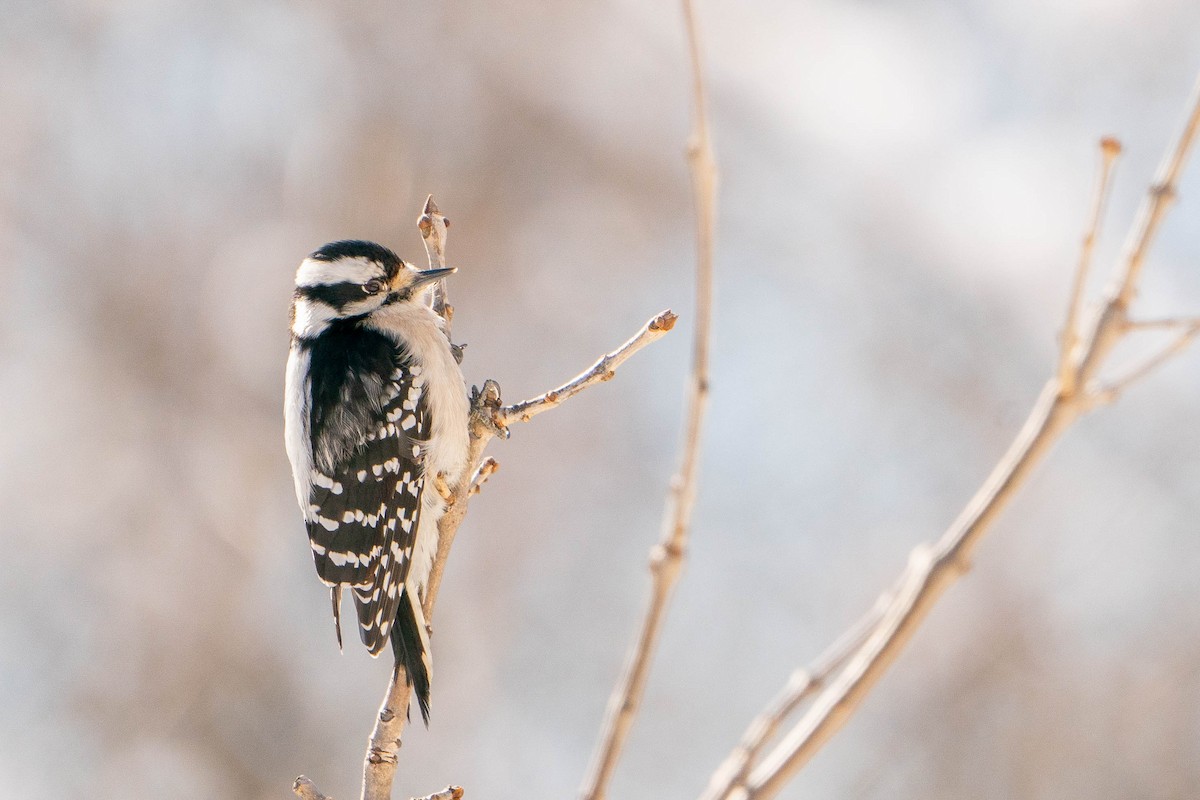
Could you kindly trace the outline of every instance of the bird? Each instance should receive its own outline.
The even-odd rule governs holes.
[[[432,663],[428,625],[421,607],[438,544],[438,522],[448,508],[451,487],[460,480],[467,466],[469,404],[464,379],[441,318],[426,301],[427,289],[456,268],[418,270],[384,246],[359,239],[328,242],[303,259],[297,270],[291,308],[290,346],[286,369],[284,411],[286,449],[318,576],[330,589],[338,647],[342,647],[340,605],[342,589],[348,589],[356,608],[360,638],[372,656],[379,656],[390,640],[397,670],[403,667],[428,727]]]

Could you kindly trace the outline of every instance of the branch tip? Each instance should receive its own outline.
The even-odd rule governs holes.
[[[678,318],[674,312],[669,309],[663,312],[651,320],[648,326],[650,331],[661,331],[666,332],[672,330]]]
[[[417,226],[422,237],[430,268],[444,268],[448,221],[441,213],[431,194],[426,199],[422,212],[417,221]],[[436,313],[444,319],[444,330],[448,340],[451,334],[452,310],[449,306],[445,280],[444,278],[435,283],[430,292],[429,298],[430,306]],[[461,350],[456,350],[456,358],[461,364]]]
[[[332,800],[332,798],[328,797],[320,792],[312,781],[304,775],[301,775],[296,778],[292,788],[293,793],[302,800]]]
[[[513,405],[500,406],[498,395],[492,413],[492,422],[497,426],[506,430],[505,426],[514,421],[528,422],[533,416],[555,407],[589,386],[609,380],[614,376],[617,368],[635,353],[670,330],[674,326],[675,315],[667,310],[648,321],[634,336],[615,350],[600,357],[590,368],[566,383],[539,396]],[[473,405],[478,403],[477,397],[483,390],[477,390],[472,396]]]
[[[499,468],[499,464],[497,460],[491,456],[487,456],[481,461],[472,478],[469,493],[475,495],[480,493],[483,485]]]
[[[410,800],[462,800],[465,793],[463,787],[451,785],[439,791],[421,798],[413,798]]]
[[[1094,248],[1100,233],[1104,212],[1112,185],[1113,165],[1122,148],[1114,137],[1104,137],[1100,143],[1102,159],[1098,171],[1089,216],[1069,297],[1068,306],[1060,343],[1058,377],[1060,394],[1065,400],[1074,397],[1080,381],[1080,363],[1077,356],[1083,335],[1081,331],[1080,318]]]

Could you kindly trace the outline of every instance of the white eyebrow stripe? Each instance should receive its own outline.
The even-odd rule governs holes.
[[[314,286],[335,284],[345,282],[364,283],[372,278],[386,278],[385,269],[377,263],[359,257],[339,259],[333,262],[306,258],[297,270],[296,279],[296,286]]]

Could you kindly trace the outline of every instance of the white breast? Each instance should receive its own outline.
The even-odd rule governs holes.
[[[292,467],[298,503],[306,520],[310,517],[309,500],[311,489],[311,477],[312,459],[308,428],[308,418],[310,398],[308,383],[309,352],[293,345],[287,363],[285,383],[285,445]]]

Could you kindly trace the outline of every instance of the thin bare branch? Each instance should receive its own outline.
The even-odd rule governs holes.
[[[1107,383],[1090,389],[1088,395],[1091,402],[1097,405],[1114,403],[1124,391],[1159,368],[1172,358],[1182,353],[1200,334],[1200,323],[1194,323],[1180,332],[1169,344],[1140,363],[1129,369],[1121,376]]]
[[[333,799],[321,793],[310,779],[301,774],[295,781],[293,787],[293,793],[302,800],[333,800]]]
[[[464,795],[464,791],[462,787],[454,786],[449,786],[439,791],[421,798],[413,798],[410,800],[462,800]]]
[[[537,397],[509,406],[499,407],[493,418],[498,425],[506,427],[515,421],[527,422],[533,417],[559,405],[564,401],[593,385],[609,380],[615,375],[615,370],[630,357],[644,347],[672,330],[678,316],[668,309],[648,321],[636,334],[615,350],[602,356],[589,368],[568,382]]]
[[[398,666],[392,672],[385,698],[378,712],[369,742],[364,765],[362,800],[390,800],[402,737],[407,721],[407,712],[411,699],[411,688],[403,668]]]
[[[728,797],[736,788],[741,787],[763,748],[775,738],[784,722],[808,699],[825,686],[830,676],[839,669],[855,654],[875,628],[891,598],[885,594],[878,599],[872,610],[840,636],[809,668],[794,671],[784,688],[750,724],[739,743],[713,775],[702,800]]]
[[[1121,151],[1121,146],[1118,140],[1112,137],[1105,137],[1100,141],[1101,161],[1094,191],[1089,220],[1081,248],[1080,256],[1071,291],[1061,341],[1059,368],[1059,378],[1064,390],[1069,393],[1074,391],[1076,378],[1075,365],[1075,353],[1080,340],[1079,319],[1095,244],[1099,234],[1105,208],[1111,189],[1111,178],[1115,162]]]
[[[449,222],[440,212],[431,194],[429,195],[417,222],[425,246],[429,268],[445,268],[445,244]],[[448,303],[446,280],[443,278],[435,283],[430,293],[430,304],[432,309],[446,320],[446,333],[449,338],[453,313],[453,309]]]
[[[478,494],[491,475],[495,473],[499,467],[499,462],[491,456],[487,456],[482,461],[472,477],[470,488],[470,495]]]
[[[1124,307],[1132,301],[1145,257],[1154,240],[1160,224],[1168,208],[1176,195],[1177,184],[1200,127],[1200,79],[1195,86],[1184,126],[1173,148],[1167,152],[1131,232],[1125,258],[1125,266],[1116,294]]]
[[[1189,328],[1200,326],[1200,318],[1191,317],[1187,318],[1170,318],[1151,320],[1129,320],[1127,324],[1130,331],[1146,331],[1159,330],[1178,331]]]
[[[713,242],[715,222],[716,167],[710,134],[707,97],[699,35],[691,0],[683,0],[682,5],[691,70],[693,106],[693,127],[687,150],[696,212],[697,257],[696,264],[696,314],[690,387],[678,470],[671,482],[660,541],[651,551],[652,592],[635,641],[622,674],[611,695],[593,757],[580,791],[583,800],[601,800],[604,796],[643,697],[651,660],[673,590],[679,575],[689,535],[691,515],[694,506],[701,435],[708,400],[709,360],[712,301]]]
[[[1127,306],[1136,292],[1142,265],[1157,231],[1200,126],[1200,86],[1198,82],[1183,130],[1167,156],[1133,227],[1119,277],[1079,349],[1070,384],[1065,386],[1058,373],[1047,383],[1018,437],[961,514],[935,544],[918,546],[910,556],[909,565],[881,620],[856,652],[782,741],[751,771],[743,784],[730,784],[724,793],[705,795],[712,800],[764,800],[775,797],[800,768],[846,723],[899,654],[941,596],[968,569],[974,550],[1008,503],[1071,424],[1095,404],[1080,387],[1091,385],[1116,343],[1131,330]],[[1183,349],[1200,330],[1189,326],[1170,347],[1131,373],[1121,388],[1144,376],[1168,358]]]
[[[845,724],[899,653],[944,591],[968,568],[970,558],[979,541],[1067,426],[1076,418],[1077,405],[1062,398],[1056,378],[1048,384],[1023,430],[992,475],[936,546],[922,545],[913,552],[907,572],[884,617],[855,656],[821,694],[799,722],[750,774],[744,788],[730,797],[773,798],[803,765]]]

